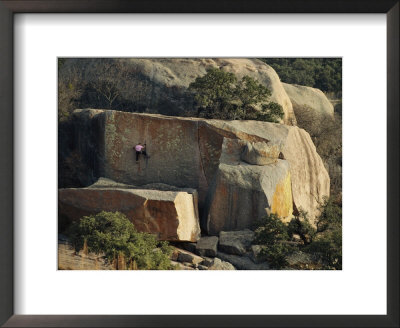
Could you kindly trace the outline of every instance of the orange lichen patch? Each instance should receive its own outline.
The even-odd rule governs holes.
[[[293,205],[291,185],[291,181],[290,172],[288,172],[284,180],[277,184],[272,200],[271,208],[271,212],[276,214],[279,217],[285,220],[289,220],[293,211]]]

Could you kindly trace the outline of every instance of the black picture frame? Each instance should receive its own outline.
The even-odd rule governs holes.
[[[0,323],[6,327],[203,327],[373,327],[399,327],[399,162],[399,0],[394,0],[256,0],[207,0],[197,1],[177,0],[95,0],[91,1],[77,0],[20,0],[0,0],[0,148],[1,152],[0,161]],[[134,315],[130,316],[44,315],[14,315],[13,280],[13,220],[14,192],[13,95],[13,16],[17,13],[385,13],[387,17],[387,243],[387,315],[326,315],[303,315],[283,316],[279,315],[257,316],[189,316],[185,315],[177,316],[146,316]]]

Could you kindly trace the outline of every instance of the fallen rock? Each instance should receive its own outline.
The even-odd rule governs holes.
[[[209,267],[214,263],[214,258],[212,258],[204,257],[202,263],[201,261],[201,265],[203,265]]]
[[[218,252],[217,257],[232,264],[239,270],[269,270],[270,268],[269,264],[266,262],[255,264],[249,257],[245,256],[241,256],[223,253],[222,252]]]
[[[229,254],[244,255],[250,247],[252,242],[254,238],[254,232],[250,230],[244,230],[242,231],[221,231],[219,234],[219,249],[224,252]]]
[[[218,258],[214,258],[213,261],[213,263],[207,268],[210,270],[236,270],[236,268],[230,263],[222,260]]]
[[[181,249],[176,248],[176,249],[178,253],[177,261],[180,262],[184,263],[185,262],[189,264],[193,264],[196,265],[202,262],[203,262],[203,258],[192,253]]]
[[[306,86],[291,84],[282,83],[283,86],[292,103],[295,114],[297,117],[297,110],[301,108],[302,106],[306,106],[313,109],[316,116],[324,116],[326,115],[330,117],[334,117],[334,108],[332,104],[322,91],[318,89]]]
[[[182,263],[175,261],[172,260],[170,261],[171,263],[176,269],[181,270],[196,270],[193,267],[186,265],[183,263]]]
[[[204,236],[206,237],[202,237],[197,241],[196,248],[196,253],[202,256],[213,257],[215,257],[217,253],[218,239],[218,237],[214,236]]]
[[[183,249],[192,253],[196,253],[196,243],[190,242],[181,242],[183,243],[176,244],[176,247]]]
[[[249,254],[250,259],[255,263],[257,264],[268,261],[267,260],[267,256],[262,254],[262,246],[260,245],[252,245],[250,248],[251,250]]]
[[[179,241],[195,241],[199,239],[200,235],[199,218],[198,219],[196,192],[189,193],[185,191],[180,192],[118,188],[105,188],[97,186],[93,188],[77,188],[59,189],[58,194],[58,205],[60,222],[69,222],[80,219],[81,217],[97,213],[103,211],[118,211],[124,213],[127,217],[135,226],[138,231],[150,233],[157,235],[160,240]]]

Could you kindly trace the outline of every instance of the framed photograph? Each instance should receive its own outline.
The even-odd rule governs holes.
[[[4,1],[0,1],[1,141],[0,300],[0,323],[6,327],[53,326],[230,326],[301,327],[355,326],[399,327],[399,290],[398,286],[399,108],[399,5],[398,1],[310,1],[207,2],[188,4],[181,1],[87,1]]]

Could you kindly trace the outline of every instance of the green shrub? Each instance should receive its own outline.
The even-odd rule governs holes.
[[[325,197],[319,207],[320,214],[317,220],[317,234],[315,240],[306,249],[306,251],[320,254],[328,269],[342,269],[342,211],[341,196],[337,197]]]
[[[288,228],[280,219],[276,214],[272,213],[265,216],[257,223],[257,227],[255,231],[255,244],[268,245],[274,244],[279,241],[288,241],[289,239]]]
[[[167,242],[159,242],[156,237],[150,234],[138,232],[130,221],[126,218],[124,214],[117,212],[107,212],[103,211],[95,215],[86,216],[72,224],[68,230],[68,234],[76,251],[87,248],[88,251],[98,254],[104,253],[109,262],[117,262],[124,261],[123,265],[117,265],[121,268],[145,269],[149,270],[158,269],[172,269],[169,258],[172,252],[172,249]]]
[[[342,231],[341,227],[338,227],[327,232],[318,234],[314,241],[309,245],[305,249],[305,251],[311,253],[320,255],[325,264],[325,269],[333,269],[342,270]]]
[[[279,269],[283,268],[288,265],[287,258],[288,255],[293,251],[293,247],[287,244],[278,242],[273,244],[266,246],[263,245],[260,253],[260,256],[264,256],[267,258],[268,262],[273,269]]]
[[[313,239],[314,238],[316,233],[316,229],[313,227],[309,221],[307,214],[305,211],[300,211],[298,216],[295,217],[289,222],[288,227],[288,232],[289,236],[293,237],[293,234],[298,234],[301,238],[305,245],[312,243]]]
[[[273,67],[279,76],[281,81],[288,83],[304,85],[320,89],[325,92],[333,92],[337,94],[340,94],[342,90],[342,58],[263,58],[262,61]]]
[[[269,101],[271,94],[270,90],[254,79],[249,76],[245,76],[240,80],[232,73],[226,72],[218,68],[213,68],[208,70],[206,75],[199,77],[189,85],[189,90],[194,93],[194,98],[197,104],[198,116],[207,118],[239,120],[237,119],[251,120],[249,119],[274,122],[278,122],[283,117],[284,113],[282,108],[279,104]]]
[[[254,243],[262,246],[261,255],[265,255],[272,267],[278,269],[288,266],[287,260],[287,256],[294,251],[301,251],[313,254],[318,268],[342,270],[342,219],[341,198],[324,198],[320,205],[320,214],[316,220],[317,230],[309,221],[306,212],[300,210],[298,215],[290,221],[288,225],[282,222],[280,218],[274,214],[270,214],[261,219],[256,226]],[[293,234],[299,234],[305,245],[289,242]]]
[[[342,214],[341,199],[336,199],[325,197],[320,204],[319,208],[320,214],[317,220],[317,228],[318,232],[322,232],[328,229],[341,228],[342,224]]]
[[[275,213],[267,215],[258,222],[258,226],[255,231],[255,238],[253,243],[263,246],[260,255],[265,256],[266,257],[272,268],[279,269],[287,265],[286,257],[293,249],[293,247],[285,242],[289,241],[288,228],[279,218]]]

